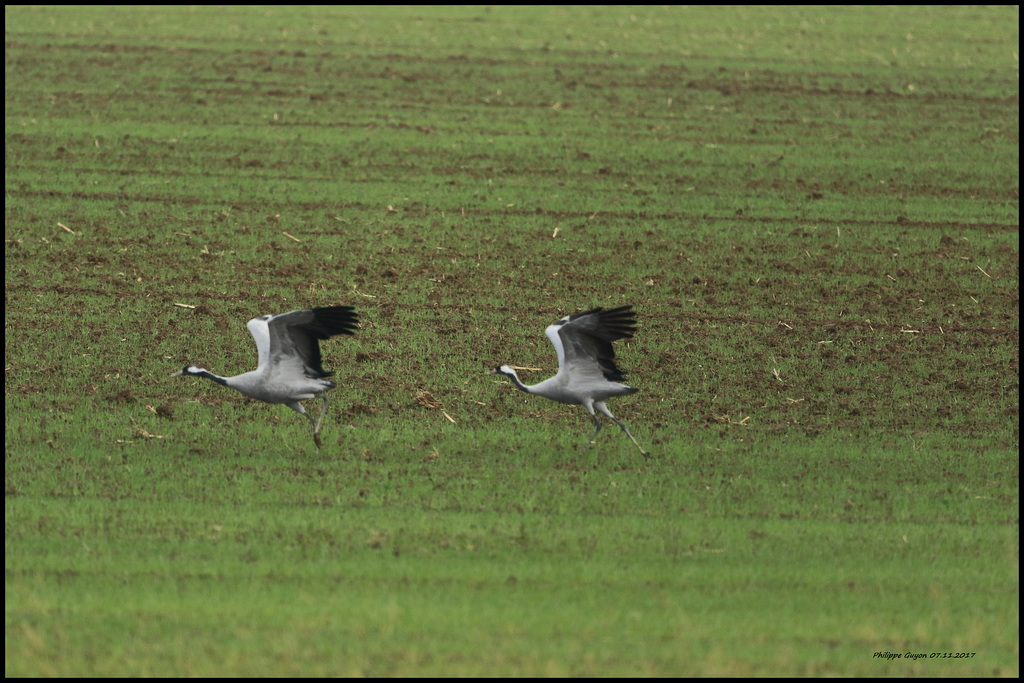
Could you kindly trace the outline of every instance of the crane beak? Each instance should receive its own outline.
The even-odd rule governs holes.
[[[171,374],[170,377],[174,377],[183,376],[184,372],[180,370],[176,372]]]

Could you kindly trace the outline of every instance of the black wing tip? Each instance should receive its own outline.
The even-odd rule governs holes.
[[[359,325],[359,317],[353,306],[333,306],[329,307],[320,307],[311,309],[314,317],[312,325],[315,326],[317,332],[325,333],[327,337],[342,334],[353,335]]]
[[[601,307],[595,307],[591,309],[573,314],[569,316],[570,320],[574,320],[592,314],[597,314],[603,322],[609,320],[624,321],[632,318],[635,322],[636,312],[631,304],[627,304],[619,307],[608,309]]]
[[[569,317],[570,321],[589,315],[597,314],[599,329],[595,335],[604,341],[609,342],[625,338],[632,338],[636,331],[636,314],[631,303],[612,309],[605,309],[601,307],[596,307],[587,311],[574,314]]]
[[[636,313],[631,304],[615,308],[602,310],[601,309],[600,316],[603,320],[624,320],[629,319],[635,321]]]
[[[616,382],[623,381],[625,380],[625,372],[621,370],[611,358],[601,358],[598,362],[600,368],[605,379]]]
[[[311,309],[314,313],[335,312],[333,311],[355,313],[355,306],[343,305],[334,305],[336,306],[319,307],[315,307]]]
[[[319,307],[311,309],[315,318],[346,319],[357,321],[359,317],[353,306],[333,306],[329,307]]]

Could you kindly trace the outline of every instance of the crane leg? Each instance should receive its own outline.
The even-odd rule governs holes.
[[[599,403],[595,402],[594,407],[603,414],[610,418],[614,422],[618,425],[636,446],[644,457],[648,457],[649,453],[642,448],[623,423],[616,419],[609,411],[604,403]]]
[[[300,402],[297,401],[286,405],[291,409],[307,418],[313,427],[313,437],[316,450],[316,454],[319,454],[319,450],[321,443],[319,437],[319,431],[320,421],[314,420],[310,414],[305,409]],[[321,412],[320,420],[323,420],[323,409]],[[324,408],[326,408],[326,399]]]
[[[581,447],[579,452],[581,455],[595,442],[596,438],[602,427],[599,419],[596,415],[592,414],[591,415],[595,423],[596,428],[594,432],[588,441]]]
[[[314,425],[314,431],[313,436],[317,454],[319,454],[321,443],[319,436],[320,431],[328,406],[328,396],[326,395],[319,396],[323,401],[320,414]]]
[[[621,428],[639,450],[644,457],[649,457],[650,454],[643,449],[629,431],[627,427],[622,423],[613,417],[611,419]]]
[[[320,396],[323,402],[321,411],[319,417],[314,424],[314,433],[317,434],[319,433],[328,405],[328,397],[325,393],[325,395]]]

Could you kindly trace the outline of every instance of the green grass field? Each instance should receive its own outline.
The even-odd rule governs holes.
[[[496,675],[505,676],[1019,676],[1019,17],[1017,8],[5,8],[5,675],[10,676]],[[168,376],[188,363],[230,376],[254,368],[257,354],[244,322],[259,315],[330,304],[356,305],[363,323],[356,336],[323,343],[325,365],[339,381],[316,456],[307,422],[284,407],[263,405],[210,382]],[[608,404],[653,457],[646,460],[613,424],[582,454],[593,424],[583,410],[523,394],[485,369],[504,363],[541,369],[519,374],[534,384],[558,367],[543,328],[572,311],[629,303],[640,315],[637,337],[616,347],[637,394]]]

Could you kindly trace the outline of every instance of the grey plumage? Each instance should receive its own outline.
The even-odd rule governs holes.
[[[263,316],[249,321],[246,326],[256,342],[258,353],[258,366],[256,370],[232,377],[222,377],[196,366],[187,366],[173,376],[187,375],[205,377],[225,386],[235,389],[245,395],[270,404],[283,404],[307,418],[313,426],[314,441],[318,452],[320,444],[319,434],[328,403],[326,392],[338,386],[328,378],[334,374],[323,370],[319,341],[341,334],[353,335],[358,325],[358,317],[351,305],[296,310],[284,314]],[[319,397],[323,402],[319,418],[315,420],[308,414],[300,401]]]
[[[542,396],[562,403],[584,405],[597,426],[584,449],[593,443],[601,429],[601,423],[595,412],[600,412],[618,425],[645,456],[649,455],[638,443],[626,426],[612,415],[605,404],[606,400],[613,397],[633,394],[638,390],[622,383],[623,373],[616,364],[612,342],[626,338],[632,338],[636,330],[636,318],[631,305],[610,309],[597,308],[567,316],[546,328],[545,333],[555,346],[559,367],[556,375],[535,385],[525,385],[512,367],[503,364],[492,371],[509,377],[517,388],[528,393]]]

